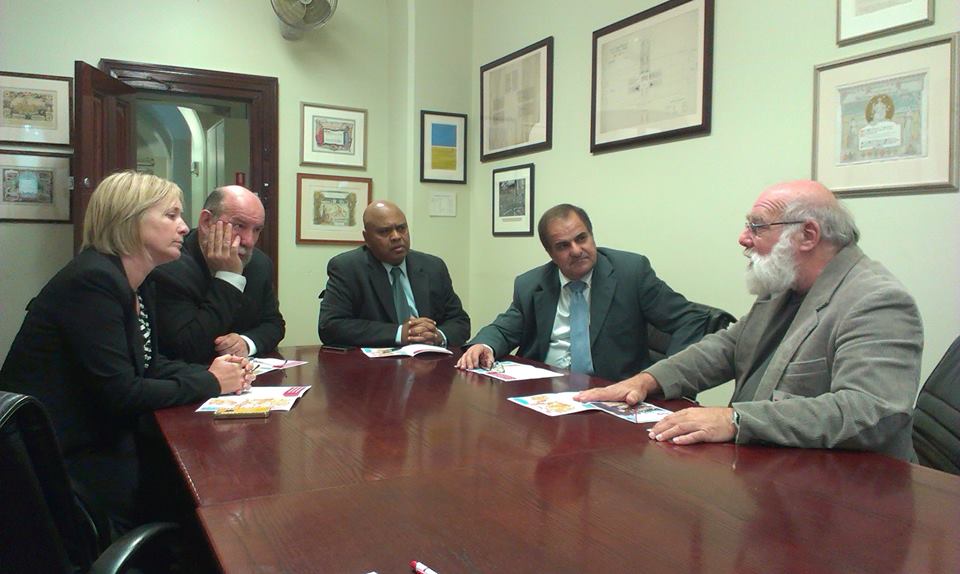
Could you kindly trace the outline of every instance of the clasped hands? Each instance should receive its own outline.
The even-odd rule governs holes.
[[[411,317],[402,323],[401,342],[404,345],[413,343],[417,343],[435,345],[441,345],[443,342],[443,338],[434,320],[428,317]]]
[[[691,407],[671,414],[658,421],[648,432],[650,438],[657,441],[683,445],[705,442],[728,442],[736,436],[736,429],[732,421],[732,407]],[[622,401],[632,405],[642,401],[651,393],[661,391],[659,384],[653,376],[647,373],[641,373],[613,385],[585,390],[575,395],[574,399],[582,402],[605,401]]]
[[[230,355],[223,355],[218,357],[213,361],[208,369],[216,378],[221,388],[221,394],[240,394],[250,389],[253,381],[257,378],[254,372],[255,366],[247,358]]]

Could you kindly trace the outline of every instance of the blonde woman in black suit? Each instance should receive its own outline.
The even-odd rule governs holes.
[[[27,314],[0,372],[0,389],[36,396],[44,404],[53,422],[71,479],[111,518],[117,531],[129,529],[142,520],[137,430],[140,417],[156,409],[204,400],[225,393],[238,393],[249,387],[254,377],[247,359],[230,356],[220,357],[207,367],[168,360],[156,352],[157,346],[151,285],[143,281],[155,266],[178,258],[187,227],[182,219],[182,192],[176,184],[152,175],[126,171],[107,176],[92,195],[85,218],[83,250],[47,283],[27,307]]]

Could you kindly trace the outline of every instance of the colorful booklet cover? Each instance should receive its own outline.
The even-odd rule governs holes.
[[[501,381],[517,381],[556,377],[562,376],[564,374],[526,364],[510,361],[495,362],[491,369],[477,368],[468,370],[468,371],[491,377]]]
[[[268,407],[272,410],[281,410],[288,411],[293,407],[296,400],[308,391],[311,386],[273,387],[262,387],[254,386],[250,390],[239,395],[224,395],[212,398],[203,403],[195,412],[215,412],[219,410],[229,408],[235,410],[239,408],[248,409],[264,407]]]
[[[557,416],[592,410],[599,410],[634,423],[656,422],[672,412],[644,402],[632,406],[622,402],[614,402],[610,401],[582,403],[572,399],[579,391],[571,392],[549,393],[520,397],[510,397],[510,401],[550,416]]]
[[[423,353],[432,352],[447,354],[452,354],[452,351],[442,347],[432,345],[420,344],[413,344],[400,347],[374,348],[366,347],[362,347],[361,350],[365,355],[371,358],[376,358],[400,356],[412,356]]]

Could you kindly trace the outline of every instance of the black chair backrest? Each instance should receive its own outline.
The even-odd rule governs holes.
[[[720,309],[699,303],[690,302],[696,309],[706,314],[707,318],[704,327],[703,335],[707,335],[725,328],[737,320],[734,316]],[[671,335],[660,330],[648,323],[647,330],[648,347],[650,352],[651,363],[654,363],[664,358],[671,342]]]
[[[96,540],[82,516],[67,475],[49,417],[39,402],[32,397],[0,391],[0,501],[0,572],[85,572],[96,556]]]
[[[951,345],[925,383],[918,397],[915,413],[913,433],[913,442],[920,464],[954,474],[960,474],[960,336]]]

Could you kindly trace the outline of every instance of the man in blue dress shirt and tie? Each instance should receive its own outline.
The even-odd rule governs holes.
[[[388,201],[374,201],[363,212],[363,234],[365,245],[334,257],[328,264],[328,283],[321,300],[318,329],[320,338],[326,344],[375,347],[387,347],[417,343],[456,347],[462,345],[470,335],[470,320],[453,288],[447,267],[438,257],[410,249],[410,233],[405,216],[398,206]]]
[[[650,364],[647,342],[647,322],[672,335],[669,355],[702,338],[708,317],[657,277],[646,257],[637,254],[596,246],[589,217],[582,208],[563,203],[546,211],[538,223],[538,235],[551,261],[516,277],[512,304],[490,324],[479,331],[457,364],[461,368],[489,367],[493,360],[518,348],[518,355],[572,371],[593,374],[611,380],[620,380],[638,373]]]

